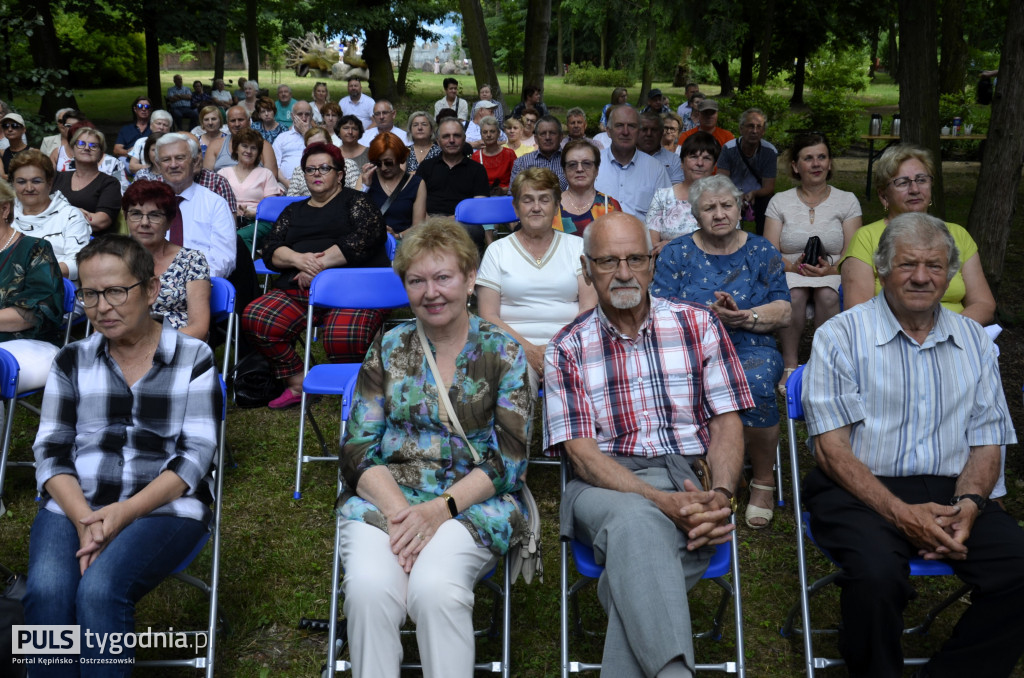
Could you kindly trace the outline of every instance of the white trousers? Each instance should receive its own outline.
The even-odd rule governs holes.
[[[19,364],[20,370],[19,375],[18,394],[43,387],[46,383],[52,362],[59,350],[56,346],[44,341],[25,339],[16,339],[0,343],[0,347],[12,354]]]
[[[487,549],[478,547],[465,527],[453,520],[445,521],[417,557],[411,572],[406,574],[391,549],[388,535],[377,528],[355,520],[341,521],[340,556],[344,570],[343,585],[345,596],[344,605],[354,676],[370,678],[398,678],[402,659],[400,629],[408,616],[416,625],[416,636],[425,678],[471,678],[475,659],[475,642],[472,619],[475,583],[496,564],[497,558]]]

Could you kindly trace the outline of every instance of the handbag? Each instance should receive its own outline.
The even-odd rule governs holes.
[[[27,579],[25,575],[12,572],[0,564],[0,575],[6,575],[6,580],[0,580],[0,586],[4,587],[0,594],[0,657],[13,657],[13,645],[12,626],[25,624],[22,600],[25,594]],[[5,660],[9,663],[0,662],[0,678],[24,678],[26,670],[24,664],[18,664]]]
[[[818,266],[819,259],[825,254],[820,238],[817,236],[810,236],[807,241],[804,251],[804,256],[803,263]]]
[[[524,480],[520,494],[520,501],[525,505],[527,514],[524,532],[517,543],[511,544],[509,552],[510,580],[514,584],[521,573],[527,584],[531,583],[535,575],[543,583],[543,567],[540,542],[541,531],[539,508],[535,499]],[[476,464],[480,464],[482,460],[475,448],[470,444],[458,419],[450,400],[447,387],[441,376],[428,342],[419,322],[416,322],[417,333],[428,363],[437,385],[442,405],[440,415],[451,425],[470,451]],[[510,493],[505,493],[501,499],[509,502],[514,508],[523,517]]]
[[[232,374],[233,387],[236,405],[241,408],[247,409],[264,407],[281,393],[283,387],[278,379],[273,376],[270,364],[264,356],[256,351],[252,351],[238,362]]]

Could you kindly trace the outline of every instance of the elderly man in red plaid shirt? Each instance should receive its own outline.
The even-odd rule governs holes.
[[[597,290],[599,306],[579,317],[554,337],[545,354],[546,448],[562,444],[575,471],[561,502],[561,535],[591,544],[598,563],[606,567],[597,591],[609,618],[602,663],[603,676],[692,677],[694,660],[687,593],[707,568],[714,546],[731,539],[733,495],[742,470],[743,432],[737,411],[754,406],[736,351],[715,315],[704,307],[652,297],[647,290],[653,275],[650,237],[642,221],[618,211],[597,219],[585,232],[583,263],[586,280]],[[710,467],[713,490],[703,491],[691,464],[704,457]]]

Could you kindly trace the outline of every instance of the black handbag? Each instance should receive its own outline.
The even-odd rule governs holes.
[[[13,658],[13,647],[12,626],[25,624],[22,601],[25,593],[26,583],[26,575],[15,573],[0,565],[0,575],[6,575],[6,580],[0,580],[0,585],[4,586],[4,590],[0,594],[0,658],[6,657]],[[9,659],[0,659],[0,678],[24,678],[26,669],[24,665],[15,663]]]
[[[819,266],[819,261],[825,254],[820,238],[816,236],[809,237],[805,246],[803,263],[815,266]]]
[[[247,409],[264,407],[281,393],[283,387],[279,379],[273,376],[270,364],[264,356],[256,351],[252,351],[239,362],[233,371],[233,384],[235,399],[235,403],[238,407]]]

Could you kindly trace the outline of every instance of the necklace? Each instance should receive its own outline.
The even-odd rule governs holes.
[[[588,211],[590,206],[593,205],[594,201],[596,198],[596,189],[593,196],[589,198],[584,198],[583,202],[581,203],[576,202],[571,191],[566,191],[563,196],[569,204],[567,205],[574,214],[582,214]]]
[[[824,197],[817,201],[811,204],[800,195],[801,189],[799,186],[797,189],[797,196],[808,208],[809,223],[813,225],[815,221],[815,208],[827,200],[830,194],[831,188],[830,186],[826,186],[826,191]]]
[[[518,241],[529,255],[534,258],[536,265],[540,266],[541,263],[550,245],[550,239],[542,245],[541,253],[538,257],[533,249],[537,246],[531,247],[528,243],[531,239],[525,237],[517,232],[516,235]],[[551,231],[552,237],[553,239],[553,231]]]
[[[0,251],[6,250],[11,244],[15,237],[18,235],[18,231],[9,225],[8,228],[11,228],[11,234],[3,245],[0,249]]]
[[[378,172],[378,179],[381,186],[389,196],[393,193],[401,179],[401,177],[396,178],[394,184],[389,188],[385,182],[382,176]]]

